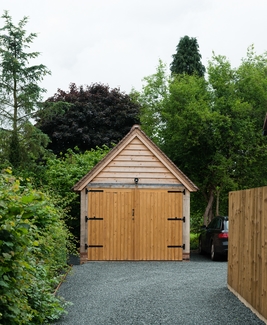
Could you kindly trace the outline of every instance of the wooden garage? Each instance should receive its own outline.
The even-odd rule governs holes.
[[[190,256],[190,193],[198,190],[197,186],[178,168],[172,162],[145,134],[138,125],[134,125],[129,133],[124,137],[120,143],[113,148],[105,158],[101,161],[73,187],[76,192],[80,192],[81,202],[80,260],[82,264],[87,261],[128,260],[188,260]]]

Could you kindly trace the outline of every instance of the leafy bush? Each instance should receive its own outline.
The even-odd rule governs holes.
[[[110,150],[107,146],[102,146],[104,147],[89,150],[82,153],[75,147],[75,151],[68,149],[67,153],[58,158],[49,158],[47,162],[42,185],[59,198],[60,206],[66,210],[67,216],[66,222],[70,229],[78,240],[80,232],[79,230],[80,220],[80,199],[78,195],[71,190],[73,186],[99,162]]]
[[[67,255],[67,243],[70,235],[63,221],[64,212],[55,205],[49,194],[34,190],[29,180],[17,179],[13,176],[11,170],[6,170],[0,174],[0,324],[45,324],[59,317],[64,311],[64,302],[54,296],[53,292],[60,278],[61,271],[66,267]]]

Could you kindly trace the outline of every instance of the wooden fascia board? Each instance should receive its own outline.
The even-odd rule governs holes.
[[[142,136],[142,140],[140,139],[147,147],[164,165],[186,188],[188,190],[191,192],[194,192],[198,190],[198,188],[193,182],[189,180],[187,176],[172,162],[149,138],[141,133],[140,136]]]

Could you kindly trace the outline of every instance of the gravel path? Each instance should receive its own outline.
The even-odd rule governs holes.
[[[227,262],[212,262],[207,258],[193,254],[190,262],[92,262],[82,265],[76,265],[60,288],[58,294],[74,304],[68,308],[68,315],[54,324],[61,325],[141,325],[173,325],[177,324],[216,325],[242,325],[265,324],[261,320],[239,301],[227,288]]]

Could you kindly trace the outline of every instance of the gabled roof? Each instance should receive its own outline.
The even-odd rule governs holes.
[[[99,175],[104,168],[126,148],[133,139],[138,138],[148,149],[155,157],[159,159],[166,168],[188,191],[193,192],[198,190],[198,188],[178,167],[157,147],[145,133],[141,130],[139,125],[134,125],[128,134],[107,154],[97,165],[73,186],[73,191],[79,192],[83,190],[93,179]]]

